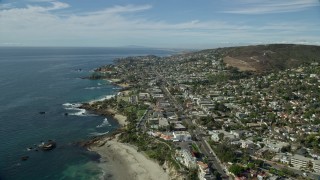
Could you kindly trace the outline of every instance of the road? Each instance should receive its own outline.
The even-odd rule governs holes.
[[[295,168],[282,164],[278,163],[264,159],[254,156],[250,156],[254,159],[258,159],[263,161],[269,164],[274,168],[279,170],[284,169],[288,169],[292,171],[296,174],[300,175],[300,176],[304,177],[304,173],[305,173],[309,176],[306,177],[313,179],[319,179],[320,177],[320,175],[310,172],[304,172],[298,169],[293,169]]]
[[[204,132],[197,128],[194,132],[190,132],[191,134],[192,135],[197,137],[198,141],[196,141],[196,142],[199,148],[200,146],[201,153],[205,155],[207,158],[209,163],[212,164],[213,168],[217,170],[221,175],[223,177],[228,177],[224,169],[224,167],[213,151],[210,146],[206,141],[201,135]],[[168,99],[171,104],[173,104],[176,109],[178,113],[182,113],[185,110],[182,106],[175,98],[170,92],[167,87],[168,83],[165,77],[164,77],[157,71],[155,71],[158,79],[162,81],[162,83],[160,86],[161,89]],[[189,126],[193,126],[194,125],[190,119],[185,119],[185,121]]]
[[[208,162],[212,165],[212,168],[216,170],[223,176],[227,176],[226,171],[220,160],[219,160],[214,152],[204,137],[202,137],[200,132],[198,131],[200,130],[194,130],[196,131],[195,136],[196,136],[198,141],[196,141],[197,144],[200,148],[202,152],[207,158]]]
[[[189,132],[193,135],[197,137],[198,141],[196,141],[197,144],[201,151],[207,158],[209,163],[212,164],[213,168],[217,170],[223,177],[227,177],[226,170],[225,172],[224,167],[221,162],[217,157],[211,147],[201,135],[202,133],[203,135],[203,131],[198,128],[193,132]],[[160,87],[167,98],[168,96],[169,101],[173,104],[178,112],[183,112],[183,110],[184,110],[182,106],[174,97],[170,92],[166,86],[168,84],[166,79],[157,71],[156,72],[157,76],[162,82],[161,86]],[[190,126],[194,126],[193,122],[189,119],[185,119],[185,122]]]
[[[148,113],[149,113],[149,109],[147,109],[144,113],[142,117],[141,117],[136,125],[136,130],[140,130],[139,129],[143,131],[144,132],[146,132],[146,125],[145,125]]]

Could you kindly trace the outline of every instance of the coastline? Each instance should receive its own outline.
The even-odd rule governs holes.
[[[117,141],[117,134],[115,138],[109,137],[105,137],[97,141],[88,148],[89,150],[97,153],[101,156],[99,166],[103,172],[112,172],[112,176],[111,179],[130,179],[137,180],[141,179],[160,180],[166,180],[170,179],[168,175],[159,164],[143,155],[144,154],[139,153],[135,147],[131,145],[122,143]],[[109,176],[103,178],[111,178]]]
[[[93,139],[84,143],[83,146],[87,148],[88,150],[96,153],[100,155],[100,161],[98,165],[101,169],[103,173],[102,176],[103,179],[127,179],[138,180],[142,179],[157,180],[169,180],[170,178],[169,172],[166,172],[164,168],[155,161],[149,158],[141,152],[138,152],[136,147],[130,144],[122,143],[118,141],[118,136],[122,133],[122,128],[125,128],[128,124],[127,117],[118,112],[115,108],[112,107],[100,108],[94,104],[114,97],[117,95],[109,95],[97,100],[94,100],[87,103],[82,104],[81,108],[91,111],[96,114],[103,116],[112,116],[118,122],[120,126],[118,129],[111,133],[93,138]],[[119,87],[119,94],[121,93],[128,94],[128,89],[132,86],[126,82],[122,82],[118,79],[107,79],[103,79],[109,82],[113,85]]]
[[[119,113],[115,110],[111,108],[108,108],[106,111],[111,114],[113,114],[113,118],[118,122],[120,126],[124,127],[128,124],[126,120],[127,120],[127,117]]]
[[[121,127],[125,127],[128,124],[126,120],[127,120],[127,117],[119,113],[114,109],[109,107],[106,109],[96,109],[91,106],[92,105],[96,102],[102,101],[115,97],[115,95],[108,95],[98,100],[93,100],[87,103],[81,103],[83,104],[79,107],[82,109],[84,109],[92,112],[95,114],[97,114],[103,116],[111,116],[118,122]]]
[[[115,131],[110,134],[99,136],[91,140],[84,143],[83,146],[87,148],[88,150],[96,153],[100,155],[100,161],[98,167],[103,171],[102,178],[105,179],[127,179],[138,180],[142,179],[159,180],[166,180],[170,179],[169,174],[156,162],[150,159],[143,154],[137,151],[136,147],[132,145],[119,142],[117,137],[120,135],[122,128],[125,128],[128,124],[127,117],[117,112],[118,111],[111,107],[104,109],[98,109],[93,107],[92,105],[97,102],[112,98],[116,95],[110,95],[98,100],[94,100],[87,103],[82,104],[81,108],[91,111],[96,114],[103,116],[111,116],[119,123],[120,127]],[[131,86],[126,83],[120,83],[114,82],[109,79],[105,79],[114,85],[122,88],[119,92],[124,91]]]

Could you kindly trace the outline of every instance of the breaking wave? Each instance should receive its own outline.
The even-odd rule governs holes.
[[[107,118],[105,118],[101,124],[95,127],[97,128],[101,128],[107,126],[111,126],[111,124],[109,123]]]

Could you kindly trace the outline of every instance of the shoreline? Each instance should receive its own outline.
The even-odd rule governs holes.
[[[111,137],[105,137],[91,144],[88,149],[99,154],[101,156],[99,166],[103,172],[112,172],[112,179],[133,179],[139,180],[139,179],[162,180],[166,180],[170,179],[169,176],[158,163],[148,158],[141,153],[139,153],[135,147],[131,145],[122,143],[117,141],[118,134],[115,138]]]
[[[127,117],[119,113],[114,109],[109,107],[106,109],[96,109],[91,106],[93,104],[96,102],[102,101],[115,97],[115,95],[108,95],[98,100],[93,100],[86,103],[82,103],[80,107],[82,109],[84,109],[92,112],[95,114],[106,117],[111,116],[116,120],[121,127],[124,127],[129,123],[125,120],[127,120]]]
[[[80,108],[82,108],[102,116],[111,116],[117,121],[120,126],[118,129],[108,134],[96,137],[83,143],[82,146],[86,148],[90,151],[94,152],[100,155],[100,158],[98,166],[102,171],[102,179],[127,179],[138,180],[142,179],[159,180],[169,180],[170,178],[169,174],[165,172],[164,168],[162,167],[155,161],[150,159],[142,153],[138,152],[136,147],[132,145],[119,142],[117,137],[122,133],[121,129],[126,127],[128,124],[127,117],[117,112],[114,108],[110,107],[103,109],[98,109],[91,106],[96,102],[102,101],[113,97],[116,95],[109,95],[98,100],[94,100],[87,103],[83,103]],[[122,88],[119,92],[124,90],[130,86],[127,84],[121,84],[110,82],[114,85]]]

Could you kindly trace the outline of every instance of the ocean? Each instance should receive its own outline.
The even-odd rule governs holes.
[[[97,164],[99,156],[80,147],[75,146],[75,142],[85,140],[95,135],[109,133],[118,128],[117,122],[111,117],[101,117],[77,108],[78,103],[99,99],[109,95],[116,94],[118,88],[103,80],[90,80],[81,78],[90,75],[93,69],[103,65],[112,63],[115,58],[128,56],[147,55],[151,54],[161,56],[166,56],[174,52],[163,50],[132,48],[52,48],[20,47],[0,47],[0,180],[11,180],[30,179],[34,180],[53,179],[99,179],[102,173]],[[52,151],[35,151],[36,145],[49,140],[54,140],[58,146]],[[30,157],[25,162],[20,159],[24,156]],[[45,112],[45,114],[38,113]]]

